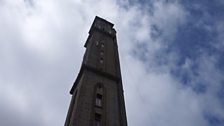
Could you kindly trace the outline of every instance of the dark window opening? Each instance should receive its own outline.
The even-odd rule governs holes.
[[[101,47],[104,48],[104,43],[103,44],[102,42]]]
[[[101,94],[97,94],[96,99],[95,103],[96,102],[95,104],[97,105],[95,106],[102,107],[102,95]]]
[[[96,126],[101,126],[101,115],[96,113],[95,114],[95,123],[94,121],[95,125]]]
[[[105,55],[104,54],[103,50],[101,50],[100,53],[101,56]]]
[[[96,40],[96,46],[100,45],[99,44],[98,40],[97,42]]]
[[[104,61],[103,58],[100,58],[100,62],[102,65]]]

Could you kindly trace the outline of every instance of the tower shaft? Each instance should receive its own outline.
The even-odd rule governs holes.
[[[65,123],[65,126],[127,126],[124,98],[123,94],[123,90],[120,67],[119,61],[117,41],[116,38],[116,32],[114,28],[113,29],[113,24],[101,18],[96,16],[92,25],[89,32],[89,35],[85,44],[86,50],[81,67],[79,74],[74,83],[70,92],[72,98]]]

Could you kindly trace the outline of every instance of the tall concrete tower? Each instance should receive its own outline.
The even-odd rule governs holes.
[[[125,107],[122,83],[117,44],[116,37],[116,32],[114,28],[113,29],[113,24],[101,18],[96,16],[92,25],[90,29],[88,38],[84,46],[86,50],[78,77],[76,79],[70,93],[72,97],[67,116],[65,123],[65,126],[127,126],[127,123]]]

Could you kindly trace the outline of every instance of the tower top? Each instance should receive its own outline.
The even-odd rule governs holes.
[[[101,32],[105,34],[106,35],[108,35],[113,38],[114,36],[115,38],[116,32],[114,28],[113,29],[114,24],[104,19],[97,16],[96,16],[93,22],[89,31],[89,36],[84,46],[85,47],[87,47],[88,41],[95,30],[96,31]]]
[[[114,25],[114,24],[100,17],[96,16],[91,27],[92,27],[95,22],[100,21],[110,25],[112,28]]]
[[[84,46],[85,48],[86,46],[86,51],[84,56],[83,58],[83,62],[80,71],[76,80],[70,92],[72,95],[74,91],[81,78],[84,74],[83,75],[84,71],[93,71],[97,74],[100,74],[107,78],[109,78],[118,81],[121,79],[120,67],[119,62],[118,51],[116,37],[116,32],[114,28],[112,27],[115,25],[108,21],[97,16],[96,16],[89,31],[89,35]]]

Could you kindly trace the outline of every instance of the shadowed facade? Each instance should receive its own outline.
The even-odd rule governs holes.
[[[114,28],[113,29],[113,24],[101,18],[96,16],[92,25],[89,32],[89,35],[85,44],[86,51],[83,60],[80,71],[77,78],[72,87],[70,93],[72,97],[67,116],[65,123],[65,126],[127,126],[127,123],[122,83],[118,51],[116,36],[116,32]]]

